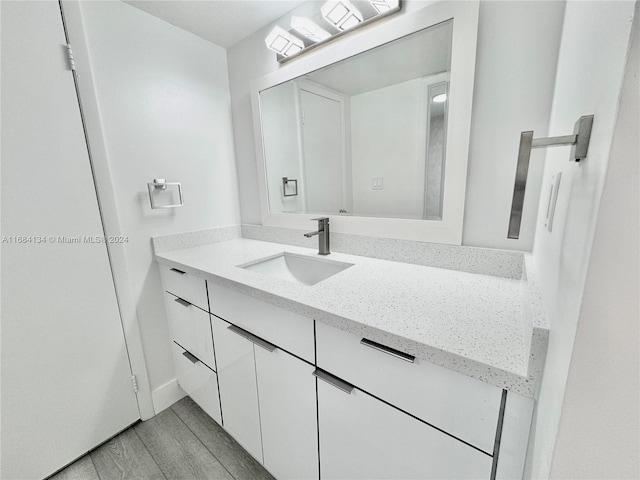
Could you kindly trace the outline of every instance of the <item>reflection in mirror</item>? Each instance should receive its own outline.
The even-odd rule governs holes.
[[[433,220],[442,220],[443,179],[445,169],[449,75],[451,66],[452,21],[448,21],[404,37],[260,92],[260,105],[269,207],[270,213],[308,213]]]

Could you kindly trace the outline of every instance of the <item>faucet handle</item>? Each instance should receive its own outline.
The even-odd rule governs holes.
[[[321,217],[317,218],[311,219],[311,221],[316,221],[321,222],[325,224],[329,222],[329,217]]]

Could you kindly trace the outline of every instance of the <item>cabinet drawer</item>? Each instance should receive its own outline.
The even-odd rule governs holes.
[[[465,441],[490,454],[493,450],[500,407],[502,390],[496,387],[417,358],[413,363],[360,343],[362,338],[318,322],[316,326],[317,362],[319,367],[425,421]]]
[[[215,315],[242,328],[263,339],[312,363],[315,359],[314,350],[314,343],[313,320],[290,311],[278,307],[225,287],[210,283],[209,288],[211,302],[211,312]]]
[[[165,301],[169,320],[169,324],[172,336],[172,340],[187,350],[212,369],[216,370],[212,337],[212,333],[209,313],[202,310],[190,304],[181,298],[165,292]]]
[[[222,421],[218,390],[218,383],[216,373],[199,361],[192,355],[175,343],[172,343],[174,360],[178,383],[183,390],[210,416],[221,425]]]
[[[207,298],[206,281],[200,278],[185,273],[177,268],[172,268],[165,265],[159,265],[164,290],[173,294],[204,310],[209,311],[209,307]]]
[[[459,441],[357,389],[348,394],[318,379],[318,403],[321,475],[323,480],[387,480],[408,479],[423,480],[462,479],[489,480],[491,475],[492,457]]]

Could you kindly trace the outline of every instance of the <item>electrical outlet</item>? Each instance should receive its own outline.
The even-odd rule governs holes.
[[[383,177],[372,177],[371,182],[371,186],[372,190],[383,190]]]

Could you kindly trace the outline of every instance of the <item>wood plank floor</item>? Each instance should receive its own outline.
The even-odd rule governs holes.
[[[274,480],[272,476],[188,397],[149,420],[135,425],[89,453],[53,476],[50,480],[113,480],[118,479],[167,480]]]

